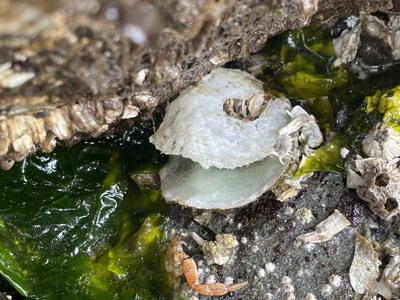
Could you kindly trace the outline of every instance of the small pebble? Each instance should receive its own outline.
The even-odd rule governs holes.
[[[328,284],[324,284],[322,287],[321,291],[321,295],[326,298],[330,297],[330,294],[331,296],[333,289],[332,291],[332,287]]]
[[[265,264],[265,269],[268,274],[269,274],[274,272],[276,268],[275,264],[271,263],[273,262],[269,262]]]
[[[283,276],[281,280],[282,283],[285,284],[290,284],[292,282],[291,278],[287,276]]]
[[[266,276],[266,272],[265,269],[261,268],[259,268],[257,272],[257,274],[260,278],[264,278]]]
[[[332,288],[336,288],[340,287],[342,280],[341,276],[337,275],[332,275],[329,280],[329,284]]]
[[[310,293],[307,293],[306,298],[305,296],[305,300],[317,300],[317,298],[314,294]]]

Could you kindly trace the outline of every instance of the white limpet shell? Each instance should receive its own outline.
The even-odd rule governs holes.
[[[217,68],[204,77],[202,81],[181,92],[180,96],[167,107],[164,121],[150,140],[162,153],[173,155],[178,155],[193,160],[206,169],[211,167],[232,169],[248,165],[261,160],[274,153],[279,137],[279,130],[290,122],[291,118],[287,111],[291,111],[291,106],[289,100],[276,98],[269,101],[265,110],[254,120],[244,120],[227,114],[223,108],[225,101],[233,98],[238,99],[247,99],[253,95],[264,94],[263,83],[251,75],[240,70]]]
[[[228,209],[242,206],[255,200],[271,187],[286,169],[288,165],[289,160],[285,160],[283,165],[277,156],[271,155],[261,161],[239,168],[233,170],[229,169],[220,169],[213,167],[205,169],[199,164],[194,162],[189,159],[178,156],[172,157],[170,161],[160,172],[161,188],[164,198],[169,201],[173,201],[183,205],[205,209]]]

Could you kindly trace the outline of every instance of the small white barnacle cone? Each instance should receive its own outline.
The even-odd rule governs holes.
[[[398,157],[388,162],[385,161],[381,158],[368,158],[366,159],[356,159],[353,166],[348,165],[347,174],[347,188],[355,189],[358,196],[365,201],[366,201],[370,209],[380,217],[384,219],[389,219],[400,213],[400,171],[398,165],[399,161]]]
[[[400,135],[391,125],[384,122],[376,124],[366,136],[362,142],[363,151],[370,157],[381,158],[386,161],[388,161],[396,157],[400,156]]]

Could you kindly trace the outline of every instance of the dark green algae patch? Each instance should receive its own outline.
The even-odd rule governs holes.
[[[290,30],[268,41],[262,53],[266,62],[260,79],[264,81],[266,90],[275,90],[287,97],[295,104],[301,105],[314,115],[325,137],[326,142],[302,162],[294,177],[298,177],[310,172],[321,171],[331,171],[344,173],[344,162],[339,151],[344,147],[348,149],[350,153],[363,155],[361,142],[373,125],[382,120],[388,123],[400,132],[399,118],[400,114],[400,88],[395,88],[400,82],[400,65],[396,64],[369,76],[362,80],[353,75],[348,73],[344,67],[334,67],[335,54],[330,29],[315,25],[299,30]]]
[[[21,294],[31,299],[170,299],[170,293],[164,268],[162,244],[164,218],[168,213],[168,207],[161,197],[160,191],[140,187],[128,179],[130,173],[144,171],[157,172],[160,165],[165,161],[147,141],[153,127],[152,123],[148,120],[134,126],[122,136],[103,140],[80,143],[71,148],[57,148],[53,153],[47,154],[40,153],[17,164],[9,171],[0,172],[1,183],[0,190],[1,203],[0,210],[0,272]]]
[[[334,67],[335,54],[331,35],[328,29],[315,25],[299,30],[291,30],[269,40],[263,52],[266,62],[261,78],[265,84],[265,89],[272,89],[280,91],[294,103],[301,105],[314,115],[323,133],[330,138],[328,142],[317,150],[304,161],[294,176],[300,176],[307,173],[317,171],[343,171],[343,162],[340,156],[340,150],[346,143],[346,134],[338,134],[334,133],[336,115],[329,99],[330,92],[334,89],[346,85],[351,81],[347,72],[343,67]]]

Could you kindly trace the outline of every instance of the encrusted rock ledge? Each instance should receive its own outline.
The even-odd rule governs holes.
[[[51,151],[60,142],[72,144],[86,137],[95,137],[108,130],[109,125],[118,123],[121,119],[134,117],[140,113],[149,113],[159,104],[175,96],[185,87],[214,68],[236,58],[243,57],[259,50],[269,37],[290,28],[297,28],[307,25],[313,16],[320,22],[341,14],[347,14],[358,8],[359,0],[352,3],[340,0],[322,1],[318,9],[318,0],[242,0],[238,1],[222,0],[193,1],[189,0],[119,1],[94,0],[50,1],[5,0],[0,2],[0,165],[4,168],[9,167],[8,161],[18,161],[38,150]],[[391,0],[377,7],[369,6],[368,10],[391,9]]]

